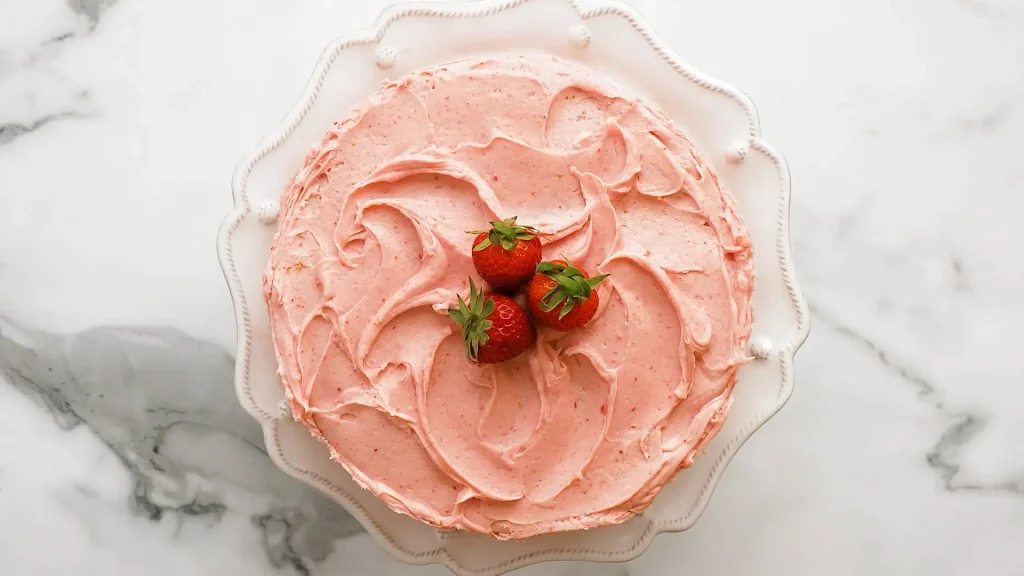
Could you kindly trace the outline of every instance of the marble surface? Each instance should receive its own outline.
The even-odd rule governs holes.
[[[231,386],[233,323],[230,303],[214,252],[215,230],[230,203],[228,184],[234,165],[293,103],[322,47],[333,35],[369,25],[385,2],[309,0],[7,0],[0,2],[0,569],[5,574],[316,574],[437,575],[440,567],[409,567],[390,559],[341,508],[273,468],[264,452],[258,427],[236,404]],[[787,155],[793,171],[793,238],[797,269],[815,314],[812,335],[796,360],[797,390],[788,406],[740,451],[695,529],[660,537],[643,557],[622,565],[550,564],[521,571],[529,575],[796,574],[1018,575],[1024,572],[1024,372],[1022,365],[1024,173],[1020,142],[1024,119],[1024,4],[1016,0],[725,0],[633,1],[691,63],[746,90],[759,105],[765,137]]]

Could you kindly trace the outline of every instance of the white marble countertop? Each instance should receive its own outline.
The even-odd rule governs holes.
[[[274,469],[266,457],[258,427],[235,402],[231,382],[234,331],[231,307],[214,251],[215,230],[230,204],[228,185],[233,166],[293,103],[323,45],[338,33],[368,26],[385,2],[317,0],[15,0],[0,3],[0,570],[15,575],[443,574],[441,567],[408,567],[390,559],[340,507]],[[635,1],[635,5],[693,65],[745,89],[759,106],[765,138],[787,154],[793,173],[793,237],[797,270],[815,314],[812,335],[796,359],[797,390],[789,405],[740,451],[695,529],[660,537],[643,557],[623,565],[553,564],[521,571],[533,575],[864,575],[1024,574],[1024,374],[1021,365],[1024,277],[1024,161],[1024,4],[1016,0],[739,0]],[[723,35],[729,49],[706,50],[710,38]]]

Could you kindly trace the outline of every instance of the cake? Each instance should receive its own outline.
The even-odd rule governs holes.
[[[689,466],[724,423],[751,331],[753,279],[751,237],[712,167],[668,117],[627,90],[585,67],[552,56],[506,56],[461,61],[425,69],[385,83],[315,144],[281,197],[281,216],[263,279],[281,382],[293,416],[329,447],[332,458],[392,509],[439,528],[469,530],[504,539],[617,524],[642,511],[679,471]],[[528,352],[501,364],[481,365],[468,361],[459,329],[446,312],[468,293],[467,278],[475,278],[469,231],[512,216],[536,229],[545,253],[609,277],[596,287],[601,304],[593,321],[569,333],[540,328]]]

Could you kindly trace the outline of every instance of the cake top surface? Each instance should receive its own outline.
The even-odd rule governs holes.
[[[282,198],[281,227],[272,246],[264,283],[281,380],[294,415],[322,440],[357,481],[395,509],[436,526],[471,530],[506,538],[613,524],[646,508],[663,485],[692,460],[723,423],[751,329],[753,276],[750,238],[712,168],[662,113],[590,70],[549,56],[505,56],[462,61],[427,69],[387,83],[316,144]],[[500,365],[480,366],[468,362],[457,327],[446,314],[475,274],[468,231],[514,216],[539,231],[547,255],[562,256],[590,272],[611,275],[596,289],[602,301],[594,321],[570,333],[539,329],[537,343],[525,354]]]

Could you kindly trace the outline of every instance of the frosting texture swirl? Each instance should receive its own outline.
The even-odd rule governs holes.
[[[333,458],[391,508],[438,527],[472,530],[505,539],[616,523],[642,511],[677,472],[687,466],[722,425],[751,330],[753,275],[750,236],[713,170],[669,119],[624,89],[585,68],[547,56],[505,56],[436,66],[387,83],[316,143],[282,197],[280,223],[263,281],[282,384],[294,416],[330,447]],[[476,366],[467,361],[459,332],[445,313],[476,275],[471,258],[471,231],[512,216],[540,231],[546,260],[565,257],[594,274],[612,274],[598,288],[602,305],[592,323],[568,334],[539,329],[537,344],[524,355],[500,365]]]

